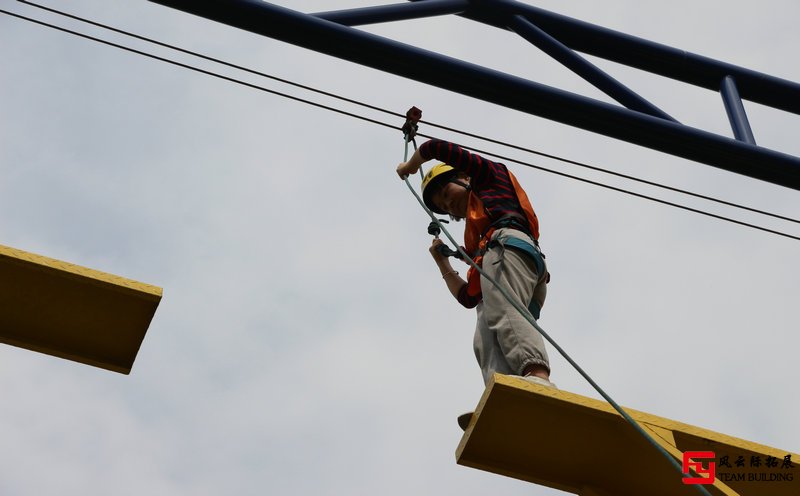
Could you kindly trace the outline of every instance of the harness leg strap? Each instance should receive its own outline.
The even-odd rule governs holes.
[[[538,248],[518,238],[512,237],[507,237],[501,241],[493,240],[488,244],[488,248],[499,246],[503,249],[508,248],[524,253],[530,257],[534,262],[538,276],[546,278],[543,256]],[[531,300],[527,307],[533,317],[538,321],[541,314],[541,307],[535,300]]]

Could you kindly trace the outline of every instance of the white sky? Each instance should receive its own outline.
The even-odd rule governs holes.
[[[453,453],[461,435],[454,418],[475,406],[484,388],[471,348],[475,315],[451,300],[428,254],[427,218],[393,172],[403,153],[400,133],[194,73],[1,15],[0,110],[0,243],[162,286],[165,294],[129,377],[6,346],[0,347],[0,483],[1,495],[440,494],[550,495],[563,493],[455,465]],[[800,450],[796,377],[799,243],[511,164],[535,204],[553,279],[541,324],[620,404],[789,451]],[[400,112],[416,104],[429,120],[797,218],[800,209],[797,192],[515,112],[177,12],[145,1],[77,0],[46,5]],[[798,1],[541,2],[538,6],[662,43],[798,82]],[[370,31],[604,100],[604,96],[514,35],[451,16],[369,27]],[[730,135],[719,95],[602,61],[600,65],[683,123]],[[423,126],[423,132],[798,234],[798,227],[666,194]],[[800,156],[796,116],[746,103],[758,144]],[[107,34],[9,0],[0,0],[1,8],[45,19],[293,94],[342,106],[283,86]],[[563,390],[599,396],[551,347],[554,380]],[[371,5],[369,0],[298,1],[280,3],[307,12]]]

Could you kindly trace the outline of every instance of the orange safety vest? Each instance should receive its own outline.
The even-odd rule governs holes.
[[[496,228],[492,223],[482,202],[472,190],[469,195],[464,236],[466,252],[473,257],[473,261],[479,266],[481,266],[484,253],[487,251],[487,246]],[[538,241],[539,235],[538,219],[526,194],[512,173],[508,171],[509,176],[519,203],[525,214],[533,239]],[[471,266],[467,274],[467,294],[472,297],[476,297],[481,294],[480,281],[480,273]]]

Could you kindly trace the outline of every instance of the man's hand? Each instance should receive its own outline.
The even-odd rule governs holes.
[[[396,170],[398,175],[402,180],[409,176],[416,173],[419,169],[419,165],[415,165],[410,161],[406,162],[403,162],[399,164]]]
[[[452,296],[458,300],[459,295],[463,287],[467,285],[467,281],[458,276],[458,272],[453,269],[448,257],[443,255],[438,251],[438,247],[445,246],[442,240],[435,238],[430,246],[429,251],[434,259],[444,280]]]
[[[408,161],[399,164],[396,170],[398,175],[401,179],[405,179],[408,176],[417,172],[425,161],[422,157],[419,149],[417,149]]]
[[[444,256],[439,250],[438,247],[444,244],[442,240],[438,238],[434,238],[429,250],[430,253],[438,265],[440,265],[444,262],[446,262],[448,257]]]

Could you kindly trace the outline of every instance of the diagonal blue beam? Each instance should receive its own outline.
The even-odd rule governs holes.
[[[509,22],[509,28],[536,46],[544,52],[629,109],[634,110],[665,119],[674,121],[676,120],[642,97],[554,38],[520,15],[514,15]]]
[[[591,55],[718,92],[720,83],[726,75],[730,75],[735,78],[741,98],[800,115],[800,84],[661,44],[572,18],[513,0],[485,0],[473,3],[472,7],[460,16],[506,30],[508,15],[522,15],[567,46],[582,53]],[[423,3],[430,0],[408,0],[417,3]]]
[[[730,123],[736,139],[754,145],[756,144],[742,101],[738,93],[737,87],[734,78],[730,76],[726,76],[722,81],[720,89],[721,94]]]
[[[451,14],[463,13],[470,5],[470,0],[428,0],[424,2],[388,5],[335,11],[323,12],[312,14],[316,17],[348,26],[379,23]]]
[[[479,99],[717,167],[726,170],[800,190],[800,159],[792,156],[725,137],[564,91],[398,42],[258,0],[149,0],[213,20],[357,63],[433,85]]]

